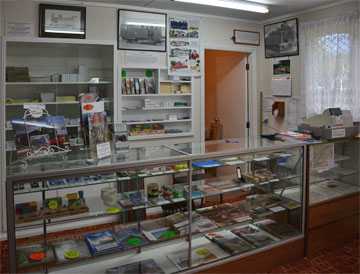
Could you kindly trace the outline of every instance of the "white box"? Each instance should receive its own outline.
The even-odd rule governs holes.
[[[70,75],[68,74],[61,74],[61,82],[70,82]]]
[[[172,121],[177,120],[177,115],[168,115],[168,120]]]
[[[81,73],[80,72],[77,76],[78,83],[79,82],[83,82],[87,81],[85,78],[85,74]]]
[[[78,82],[78,79],[77,74],[69,74],[69,82]]]

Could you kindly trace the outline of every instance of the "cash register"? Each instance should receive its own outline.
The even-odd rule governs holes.
[[[356,135],[356,128],[353,123],[353,119],[350,110],[342,110],[339,108],[329,108],[324,110],[323,114],[314,116],[309,118],[303,119],[299,126],[301,131],[310,131],[313,137],[325,139],[330,140],[344,138],[350,138]]]

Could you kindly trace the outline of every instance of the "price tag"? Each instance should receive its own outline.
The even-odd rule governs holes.
[[[243,164],[246,162],[239,160],[235,161],[230,161],[224,163],[227,165],[232,165]]]
[[[268,160],[271,158],[265,157],[261,157],[259,158],[255,158],[254,161],[263,161]]]
[[[332,138],[344,138],[345,136],[345,129],[336,129],[332,130]]]
[[[100,159],[102,159],[111,156],[111,151],[110,142],[104,142],[106,143],[99,144],[96,146],[97,152],[97,158]]]

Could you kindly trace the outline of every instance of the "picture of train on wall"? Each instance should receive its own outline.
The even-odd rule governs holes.
[[[136,50],[157,51],[166,51],[166,14],[144,12],[140,12],[124,10],[119,10],[118,42],[118,49]]]
[[[299,53],[298,38],[298,34],[297,19],[292,19],[286,21],[268,25],[264,25],[265,47],[265,57],[268,58],[287,56],[298,55]]]

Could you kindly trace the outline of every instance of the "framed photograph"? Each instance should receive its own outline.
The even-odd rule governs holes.
[[[118,10],[118,49],[133,50],[166,52],[166,37],[167,29],[166,25],[167,15],[159,13],[142,12],[126,10]]]
[[[69,6],[57,5],[43,4],[39,4],[39,37],[66,38],[72,38],[85,39],[86,35],[86,7]]]
[[[267,25],[264,26],[265,55],[265,58],[269,58],[299,55],[298,30],[298,22],[297,18],[285,21]]]
[[[239,44],[250,45],[259,46],[260,44],[260,33],[258,32],[252,31],[238,30],[234,30],[233,33],[233,38],[234,44]]]

